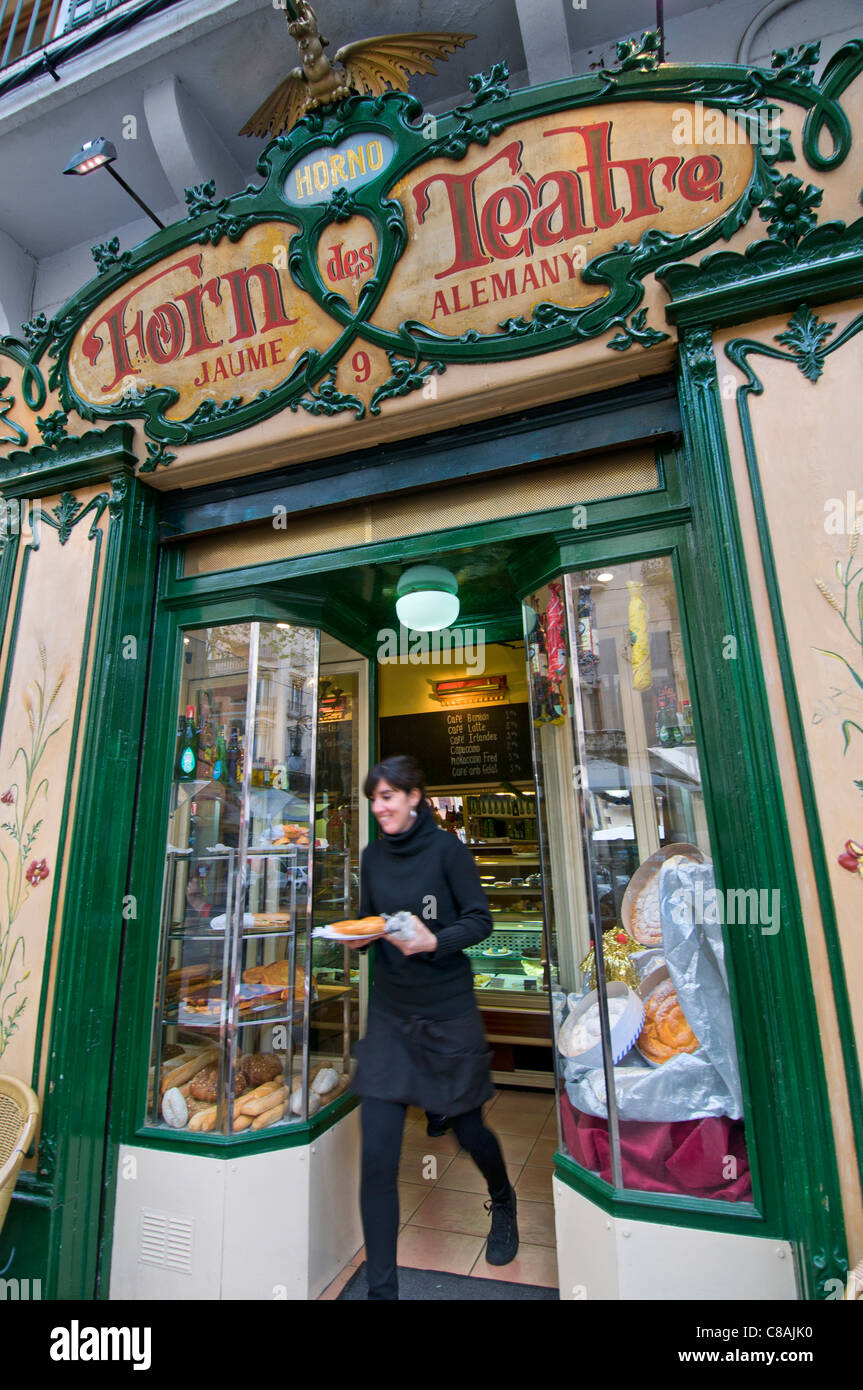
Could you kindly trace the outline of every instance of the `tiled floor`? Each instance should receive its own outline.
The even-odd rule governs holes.
[[[552,1190],[553,1156],[556,1145],[556,1126],[551,1092],[500,1090],[484,1109],[486,1123],[498,1136],[518,1198],[519,1253],[508,1266],[488,1266],[483,1255],[491,1220],[482,1203],[488,1198],[484,1180],[469,1156],[460,1149],[451,1131],[437,1140],[427,1138],[425,1112],[412,1108],[408,1110],[399,1175],[400,1215],[398,1258],[399,1266],[432,1269],[477,1277],[557,1287],[557,1271]],[[320,1297],[325,1300],[334,1300],[366,1256],[363,1246]]]

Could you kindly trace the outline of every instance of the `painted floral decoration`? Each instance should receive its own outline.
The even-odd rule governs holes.
[[[838,863],[844,868],[852,872],[857,872],[863,879],[863,846],[849,839],[846,843],[844,852],[838,856]]]
[[[37,802],[49,795],[48,779],[39,772],[48,743],[67,721],[51,724],[51,715],[65,678],[63,670],[49,691],[47,651],[41,641],[38,648],[40,672],[24,694],[23,705],[29,727],[28,746],[18,745],[9,765],[13,769],[20,764],[23,774],[20,781],[12,782],[0,798],[4,806],[13,808],[0,826],[0,857],[4,871],[0,880],[0,1058],[6,1049],[28,1002],[28,996],[19,997],[19,989],[31,973],[25,967],[25,938],[23,932],[15,932],[15,923],[31,891],[48,877],[50,870],[46,859],[33,857],[43,819],[37,816]]]

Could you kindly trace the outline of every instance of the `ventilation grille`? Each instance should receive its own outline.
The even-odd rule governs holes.
[[[192,1274],[193,1219],[173,1216],[166,1213],[144,1209],[141,1214],[138,1258],[140,1263],[151,1265],[177,1272]]]
[[[191,542],[185,547],[184,572],[187,576],[322,553],[399,538],[568,507],[578,504],[656,490],[660,482],[653,447],[581,462],[535,468],[464,484],[455,484],[392,500],[385,498],[366,503],[288,519],[286,527],[276,529],[270,522],[239,529],[230,534]]]

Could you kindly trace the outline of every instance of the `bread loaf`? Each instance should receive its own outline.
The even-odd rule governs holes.
[[[193,1131],[198,1132],[210,1132],[214,1127],[216,1122],[218,1107],[214,1104],[201,1110],[197,1113],[193,1115],[189,1122],[188,1128]]]
[[[288,1096],[287,1087],[281,1086],[269,1093],[244,1102],[241,1109],[241,1113],[258,1117],[277,1102],[285,1101]]]
[[[179,1086],[195,1077],[200,1070],[218,1060],[218,1049],[214,1047],[208,1047],[194,1057],[189,1061],[171,1069],[162,1075],[160,1088],[162,1095],[169,1088]]]
[[[286,1111],[288,1103],[286,1099],[278,1104],[264,1111],[251,1121],[251,1130],[259,1130],[283,1118]]]

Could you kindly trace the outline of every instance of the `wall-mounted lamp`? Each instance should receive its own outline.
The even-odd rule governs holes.
[[[117,157],[116,147],[103,136],[83,144],[81,148],[67,163],[62,172],[66,175],[85,175],[103,166],[114,180],[119,183],[138,205],[156,224],[162,230],[165,225],[116,171],[110,166]]]
[[[460,607],[456,577],[446,569],[430,565],[418,565],[410,568],[401,575],[397,585],[396,612],[400,622],[406,627],[418,631],[437,631],[450,626],[458,616]]]

